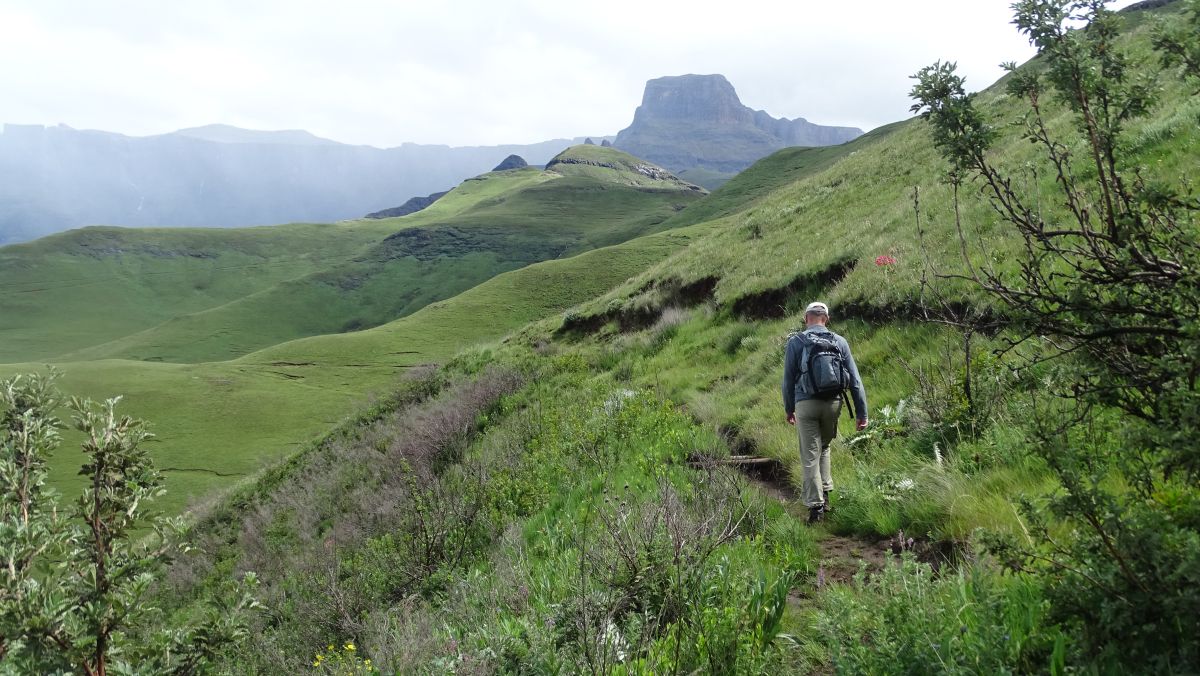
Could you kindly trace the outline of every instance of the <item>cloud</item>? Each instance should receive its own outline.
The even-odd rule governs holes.
[[[999,61],[1027,59],[1033,52],[1009,24],[1008,0],[958,0],[826,2],[655,2],[620,0],[465,2],[257,0],[166,3],[149,0],[117,0],[102,3],[46,0],[20,8],[0,5],[0,89],[4,94],[3,121],[70,125],[144,135],[215,122],[265,129],[300,128],[346,142],[388,146],[407,141],[458,145],[527,142],[574,135],[614,133],[628,124],[647,78],[690,72],[726,74],[747,104],[781,116],[869,128],[907,116],[909,75],[938,58],[957,60],[971,85],[981,89],[999,76]]]

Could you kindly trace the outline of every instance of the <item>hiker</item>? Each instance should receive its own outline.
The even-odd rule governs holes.
[[[791,334],[787,342],[782,390],[788,423],[798,428],[801,462],[803,470],[801,499],[809,509],[808,524],[816,523],[824,518],[833,486],[830,470],[830,444],[836,435],[838,420],[847,391],[852,396],[858,431],[868,426],[866,394],[847,341],[828,329],[829,309],[824,302],[812,302],[805,310],[805,331]]]

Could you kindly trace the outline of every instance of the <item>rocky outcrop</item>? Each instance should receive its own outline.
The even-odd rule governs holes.
[[[644,163],[637,163],[627,167],[617,163],[590,160],[578,158],[564,157],[566,158],[556,158],[546,165],[547,170],[553,169],[556,165],[568,164],[585,165],[611,169],[619,171],[624,170],[630,170],[653,180],[674,181],[680,180],[668,171],[656,166]]]
[[[602,148],[603,147],[612,147],[612,142],[607,139],[603,139],[601,143]]]
[[[492,170],[495,171],[501,171],[524,168],[530,165],[521,157],[521,156],[513,154],[507,157]]]
[[[732,85],[721,75],[685,75],[659,78],[647,82],[641,106],[636,110],[632,124],[616,136],[615,147],[663,166],[675,172],[698,168],[727,173],[738,172],[765,156],[783,147],[833,145],[851,140],[862,134],[861,129],[818,125],[803,119],[774,118],[764,111],[755,111],[741,103]]]
[[[402,205],[367,214],[364,218],[375,219],[391,218],[403,216],[420,211],[426,208],[448,193],[450,191],[442,191],[422,197],[419,196],[411,198]]]

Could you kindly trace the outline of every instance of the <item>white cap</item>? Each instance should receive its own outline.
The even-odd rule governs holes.
[[[828,306],[822,302],[812,302],[806,307],[805,312],[806,315],[810,313],[829,316],[829,311]]]

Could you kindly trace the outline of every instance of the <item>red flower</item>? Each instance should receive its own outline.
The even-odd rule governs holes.
[[[895,258],[889,255],[881,255],[875,258],[875,264],[878,266],[886,266],[893,265],[897,262]]]

